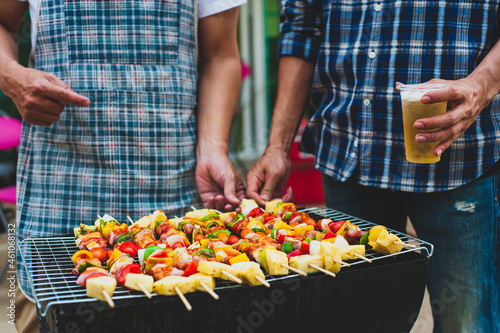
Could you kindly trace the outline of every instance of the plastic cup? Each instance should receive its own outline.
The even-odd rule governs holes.
[[[439,142],[421,143],[416,142],[415,138],[417,134],[435,131],[433,130],[421,130],[414,128],[415,121],[425,118],[431,118],[435,116],[446,112],[447,103],[446,101],[430,104],[423,104],[421,101],[422,96],[428,92],[441,89],[449,85],[441,84],[418,84],[414,85],[400,85],[397,87],[400,92],[402,107],[406,156],[407,161],[414,163],[419,163],[428,164],[440,161],[440,156],[434,155],[434,150]]]

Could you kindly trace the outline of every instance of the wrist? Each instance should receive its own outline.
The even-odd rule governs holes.
[[[491,101],[494,97],[500,90],[500,78],[498,74],[494,72],[493,68],[486,66],[481,66],[472,72],[468,77],[468,78],[472,80],[474,85],[478,86],[483,93],[487,100]]]
[[[0,76],[0,88],[8,97],[12,97],[13,91],[15,90],[17,78],[21,75],[21,73],[25,68],[17,62],[13,60],[6,60],[2,65],[3,68],[2,73]]]
[[[207,158],[211,158],[215,156],[223,156],[228,157],[228,146],[226,143],[216,142],[203,142],[203,140],[198,139],[198,143],[196,149],[196,154],[198,159]]]

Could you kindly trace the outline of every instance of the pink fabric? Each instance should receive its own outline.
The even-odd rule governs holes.
[[[20,139],[22,124],[19,120],[7,117],[0,116],[0,150],[6,150],[11,149],[17,147],[20,143]]]
[[[243,62],[241,62],[241,76],[242,80],[244,80],[251,75],[252,70],[249,64],[247,64]]]
[[[16,186],[11,186],[9,187],[8,187],[0,189],[0,203],[16,204]]]

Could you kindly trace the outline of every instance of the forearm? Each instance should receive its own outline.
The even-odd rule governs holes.
[[[478,84],[482,86],[488,100],[489,102],[500,90],[500,39],[475,70],[469,75],[469,78],[474,79]]]
[[[288,155],[292,146],[298,127],[305,111],[307,105],[313,77],[315,64],[300,58],[288,56],[281,56],[279,65],[278,88],[277,96],[272,121],[271,130],[268,143],[268,149],[276,150],[284,153]]]
[[[214,152],[228,154],[228,142],[230,129],[235,110],[236,110],[241,83],[241,65],[237,51],[234,55],[224,56],[212,57],[201,62],[201,66],[199,82],[197,119],[198,129],[198,139],[197,152],[198,156],[208,152]]]
[[[15,36],[9,31],[1,24],[0,25],[0,88],[5,94],[9,95],[9,90],[10,82],[16,71],[20,70],[22,66],[18,64],[18,49],[17,44],[15,40]]]

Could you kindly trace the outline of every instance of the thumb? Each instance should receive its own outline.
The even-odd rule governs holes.
[[[236,185],[237,180],[234,176],[229,178],[231,179],[226,180],[224,184],[224,195],[226,200],[230,203],[234,205],[239,205],[240,201],[236,195],[236,194],[237,183]]]
[[[267,201],[271,200],[275,191],[278,181],[277,177],[266,177],[266,180],[262,190],[260,194],[262,200]]]

